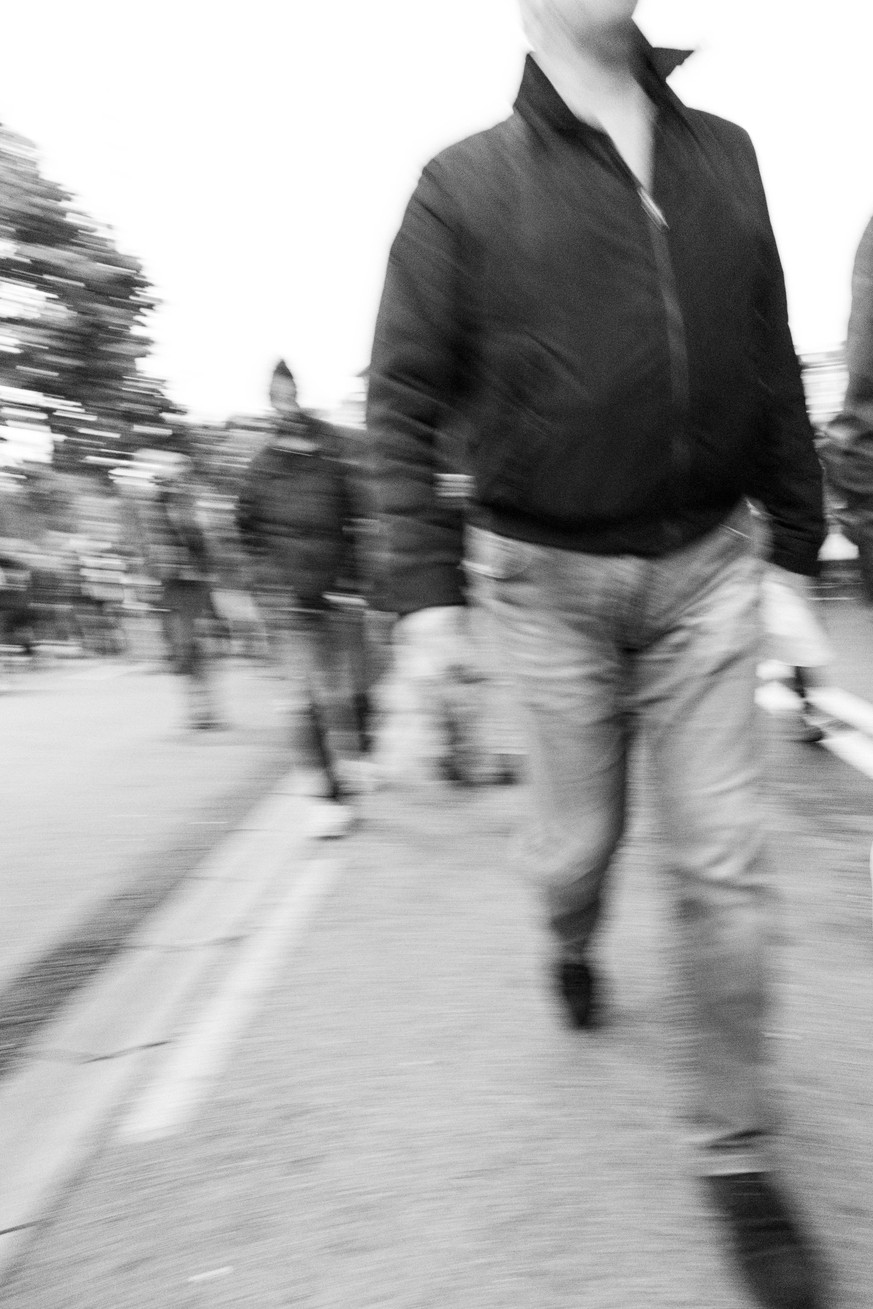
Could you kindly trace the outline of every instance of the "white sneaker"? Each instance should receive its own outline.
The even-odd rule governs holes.
[[[314,839],[321,840],[342,838],[350,832],[357,822],[357,815],[354,809],[346,802],[322,799],[313,806],[307,826],[308,835]]]

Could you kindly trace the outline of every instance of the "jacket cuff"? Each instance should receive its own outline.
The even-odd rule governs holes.
[[[460,566],[441,564],[413,570],[407,573],[401,572],[394,574],[387,598],[387,609],[401,617],[425,608],[462,605],[466,603],[463,573]]]
[[[774,541],[770,550],[770,562],[790,572],[810,577],[817,577],[821,570],[819,555],[820,547],[814,542]]]

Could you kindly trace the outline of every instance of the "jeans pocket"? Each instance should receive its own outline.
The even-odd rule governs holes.
[[[504,536],[482,528],[469,527],[466,534],[464,566],[469,576],[498,581],[507,581],[520,578],[527,574],[534,560],[536,548],[527,543]]]

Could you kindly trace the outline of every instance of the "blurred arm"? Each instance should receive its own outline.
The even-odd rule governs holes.
[[[410,202],[391,251],[375,335],[370,376],[367,423],[374,444],[384,569],[385,606],[402,616],[422,609],[458,606],[465,603],[462,572],[463,516],[436,494],[439,465],[439,433],[446,428],[461,391],[464,353],[463,274],[458,217],[454,203],[432,167],[426,169]]]
[[[873,219],[864,231],[854,262],[852,281],[852,301],[847,340],[848,385],[845,399],[844,410],[854,423],[856,431],[869,438],[873,437]]]
[[[790,572],[812,576],[818,571],[818,554],[826,534],[824,514],[822,472],[815,448],[812,428],[809,420],[799,364],[790,333],[784,278],[755,154],[749,138],[743,132],[751,177],[764,226],[760,260],[757,312],[760,330],[760,377],[764,407],[755,492],[770,518],[772,563]]]
[[[873,219],[865,229],[855,257],[852,279],[852,300],[847,339],[848,384],[841,412],[829,424],[822,447],[822,455],[831,480],[845,503],[844,528],[859,547],[873,534]]]

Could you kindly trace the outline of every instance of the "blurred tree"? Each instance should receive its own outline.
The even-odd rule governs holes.
[[[53,463],[61,469],[100,472],[125,459],[135,448],[165,431],[178,410],[166,397],[161,385],[138,369],[152,345],[143,324],[156,304],[139,261],[117,250],[109,234],[74,209],[70,196],[42,175],[35,150],[31,143],[0,126],[0,387],[27,392],[38,397],[56,438]],[[137,428],[150,429],[140,440]]]

